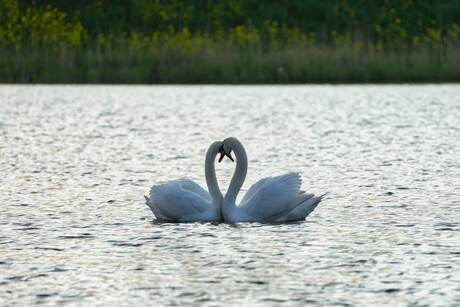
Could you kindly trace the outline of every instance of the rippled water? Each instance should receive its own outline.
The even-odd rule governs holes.
[[[207,305],[235,304],[246,305],[313,304],[362,305],[460,305],[460,86],[292,86],[196,87],[176,86],[154,87],[90,86],[4,86],[0,87],[0,305],[60,304],[83,305]],[[204,154],[210,142],[236,135],[245,144],[249,158],[249,171],[245,189],[260,178],[292,170],[303,173],[305,189],[311,193],[331,192],[305,222],[280,225],[241,224],[157,224],[142,200],[154,182],[186,176],[204,185]],[[227,187],[235,164],[228,162],[217,165],[221,185]]]

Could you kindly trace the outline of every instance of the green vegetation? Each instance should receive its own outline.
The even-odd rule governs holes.
[[[231,0],[218,1],[140,0],[124,1],[0,0],[0,82],[89,83],[275,83],[336,82],[439,82],[460,81],[460,0],[429,1],[401,0],[374,1],[354,0],[311,1],[305,0],[279,1]]]

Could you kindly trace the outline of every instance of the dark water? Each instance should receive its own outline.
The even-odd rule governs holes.
[[[460,306],[460,85],[414,86],[353,86],[219,87],[21,86],[0,86],[0,305],[112,305],[116,306],[169,305],[291,305],[318,304],[335,305]],[[249,159],[249,169],[245,189],[262,177],[298,170],[304,177],[303,189],[315,193],[331,192],[305,222],[281,225],[239,224],[157,224],[142,198],[155,181],[187,177],[204,184],[204,154],[210,142],[235,135],[245,144]],[[234,165],[229,162],[217,166],[221,186],[227,188]]]

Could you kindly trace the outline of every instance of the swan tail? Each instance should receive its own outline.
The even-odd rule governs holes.
[[[145,203],[151,210],[154,214],[156,217],[155,211],[156,213],[156,211],[152,203],[151,202],[151,198],[147,197],[149,196],[144,195]]]
[[[322,196],[317,197],[315,196],[311,198],[308,202],[312,201],[310,202],[312,203],[308,206],[309,208],[308,212],[305,217],[309,215],[309,214],[315,210],[315,209],[322,200]]]
[[[328,194],[330,193],[328,192],[324,193],[321,195],[317,197],[321,199],[320,200],[322,200],[322,198]]]
[[[300,194],[296,200],[298,204],[293,210],[286,215],[280,216],[274,222],[287,222],[302,221],[312,212],[313,212],[318,205],[321,201],[323,196],[325,196],[327,193],[320,196],[315,196],[312,194]]]
[[[329,194],[329,192],[326,192],[319,196],[314,196],[307,200],[305,203],[308,203],[308,206],[310,209],[307,215],[311,213],[318,205],[323,199],[325,196]]]
[[[152,199],[145,195],[144,194],[145,203],[152,211],[153,212],[154,212],[152,201]]]
[[[296,204],[292,210],[289,213],[283,212],[274,216],[269,219],[268,219],[264,221],[286,222],[302,220],[305,218],[304,210],[303,205],[305,203],[310,199],[314,198],[314,194],[307,194],[306,195],[304,191],[299,191],[299,193],[295,199],[292,201],[296,203]]]
[[[144,195],[145,203],[149,208],[151,210],[157,221],[162,222],[168,222],[175,221],[172,219],[167,217],[155,203],[155,195],[153,192],[155,186],[151,188],[150,197]]]
[[[298,220],[305,220],[305,218],[313,212],[321,201],[324,194],[320,196],[315,196],[313,195],[307,199],[305,200],[296,208],[293,210],[298,210],[297,215],[297,216],[301,218]]]

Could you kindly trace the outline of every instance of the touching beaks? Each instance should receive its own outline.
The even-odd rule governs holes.
[[[232,156],[231,155],[231,151],[230,153],[226,153],[222,146],[219,150],[220,156],[218,160],[219,164],[223,159],[225,155],[226,156],[233,162],[234,162],[234,160]]]

